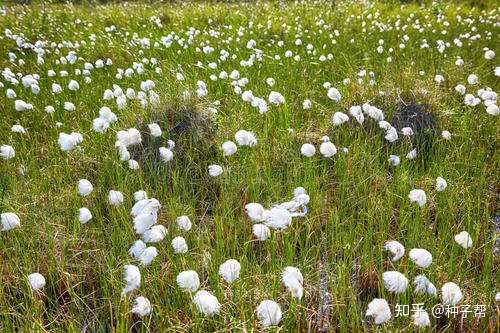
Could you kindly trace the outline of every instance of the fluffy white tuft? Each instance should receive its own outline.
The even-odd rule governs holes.
[[[0,231],[7,231],[15,228],[20,227],[20,220],[18,216],[15,213],[11,212],[8,212],[0,214],[0,218],[2,229],[1,227]]]
[[[392,292],[398,294],[403,293],[406,289],[408,285],[408,280],[402,273],[395,271],[385,271],[382,276],[385,288],[390,292]]]
[[[459,303],[463,297],[463,295],[459,287],[455,283],[451,282],[448,282],[443,285],[441,289],[441,293],[442,303],[446,305],[455,305]]]
[[[282,273],[282,281],[284,285],[291,294],[295,298],[299,300],[303,297],[303,277],[299,269],[295,267],[289,266],[284,269]]]
[[[239,262],[237,260],[233,259],[229,259],[219,266],[219,274],[226,282],[231,283],[238,279],[240,274],[241,266]]]
[[[200,290],[194,295],[193,301],[199,311],[203,313],[206,316],[210,316],[218,314],[221,306],[217,298],[209,292],[204,290]]]
[[[80,223],[84,224],[88,222],[92,219],[92,215],[89,209],[84,207],[78,210],[78,219]]]
[[[88,196],[93,190],[93,185],[86,179],[80,179],[78,183],[78,190],[79,194],[83,197]]]
[[[131,312],[141,317],[143,317],[149,315],[152,311],[152,307],[150,302],[147,298],[142,296],[135,297],[134,304]]]
[[[415,248],[415,249],[410,250],[409,255],[410,259],[418,266],[422,268],[426,268],[430,266],[432,262],[433,258],[431,253],[428,251],[424,249]]]
[[[266,225],[262,224],[255,224],[252,226],[252,230],[253,234],[258,240],[263,241],[267,240],[267,239],[270,235],[270,230]]]
[[[397,241],[393,240],[389,241],[387,241],[384,246],[385,250],[390,252],[393,256],[392,261],[397,261],[402,257],[403,257],[405,253],[405,249],[403,245]]]
[[[108,200],[110,205],[113,206],[120,206],[123,202],[124,199],[123,194],[119,191],[114,190],[110,190],[108,194]]]
[[[366,312],[366,316],[370,316],[374,318],[376,324],[382,324],[390,320],[391,318],[391,312],[388,304],[386,300],[385,299],[381,299],[375,298],[368,304],[368,308]]]
[[[262,326],[266,327],[278,325],[281,320],[282,316],[282,312],[280,306],[275,302],[271,300],[264,300],[257,306],[256,311],[257,317],[260,322]]]
[[[250,203],[246,205],[245,206],[245,210],[248,216],[252,222],[260,222],[264,221],[264,211],[265,211],[262,205],[258,203]]]
[[[454,236],[454,238],[457,244],[466,249],[472,247],[473,244],[472,239],[468,232],[467,231],[463,231],[458,234]]]
[[[134,265],[125,265],[124,268],[123,278],[126,284],[126,285],[122,290],[122,295],[133,291],[139,288],[141,283],[141,275],[138,267]]]
[[[426,195],[424,191],[420,189],[414,189],[412,190],[411,190],[408,196],[408,197],[412,203],[416,203],[421,207],[425,205],[427,201],[427,199]]]
[[[144,232],[141,236],[143,241],[147,243],[156,243],[162,241],[168,233],[166,228],[162,225],[154,225],[149,229]]]
[[[191,292],[195,292],[200,286],[200,282],[199,277],[196,271],[190,270],[188,271],[184,271],[178,274],[176,280],[177,283],[180,288],[186,291]]]
[[[176,221],[179,228],[184,231],[188,231],[191,230],[192,226],[191,219],[190,221],[189,217],[184,215],[185,216],[181,216],[177,217]]]
[[[172,246],[175,254],[186,253],[188,250],[188,246],[184,238],[179,236],[173,239],[171,243]]]
[[[31,288],[35,291],[37,291],[43,289],[46,283],[46,281],[43,275],[37,272],[28,275],[28,281],[30,285]]]

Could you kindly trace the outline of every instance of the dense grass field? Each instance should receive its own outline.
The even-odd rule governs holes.
[[[422,5],[381,2],[313,2],[308,3],[158,4],[134,3],[99,5],[32,4],[28,6],[0,6],[0,191],[0,331],[109,332],[147,331],[160,332],[256,331],[267,329],[284,332],[325,331],[498,331],[500,290],[499,133],[498,111],[500,10],[493,1],[478,9],[458,2]],[[138,239],[148,240],[147,233],[137,234],[141,217],[153,219],[156,240],[134,257],[128,252]],[[196,270],[201,286],[218,299],[197,293],[196,277],[183,282],[195,286],[186,292],[179,284],[179,272]],[[136,218],[130,214],[141,189],[157,200]],[[438,292],[415,293],[414,277],[424,274]],[[237,267],[225,275],[220,265],[231,258],[242,266],[236,281]],[[400,313],[401,306],[419,303],[427,313]],[[90,195],[79,195],[79,180],[86,179],[94,186]],[[138,266],[141,286],[133,283],[133,272],[123,273],[126,265]],[[393,260],[399,245],[395,241],[407,248],[401,259]],[[439,315],[432,309],[444,303],[450,312]],[[297,267],[301,273],[282,274],[287,266]]]

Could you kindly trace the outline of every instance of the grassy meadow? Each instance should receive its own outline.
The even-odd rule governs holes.
[[[0,145],[11,146],[15,157],[4,148],[0,162],[0,213],[15,212],[21,226],[0,232],[0,331],[102,332],[319,331],[433,331],[494,332],[499,330],[499,304],[494,298],[500,290],[499,265],[499,123],[496,102],[499,85],[500,8],[492,2],[478,8],[459,2],[418,4],[375,1],[260,2],[162,4],[141,2],[114,4],[62,4],[38,2],[25,6],[0,3]],[[156,223],[169,231],[162,241],[147,245],[157,247],[157,257],[147,267],[129,255],[129,247],[142,236],[136,233],[130,212],[139,189],[161,202]],[[245,206],[255,201],[266,208],[292,199],[295,188],[303,186],[310,198],[305,216],[294,217],[287,229],[271,231],[268,240],[257,240]],[[434,318],[430,309],[442,301],[442,285],[453,281],[464,295],[459,304],[486,305],[484,317],[453,315]],[[213,316],[205,316],[193,302],[194,294],[181,289],[175,280],[180,271],[196,270],[202,288],[216,296],[221,308]],[[383,111],[384,119],[398,131],[398,140],[389,143],[382,125],[363,109],[364,123],[357,122],[350,109],[367,103]],[[256,308],[263,299],[275,300],[283,312],[278,324],[266,329],[257,315]],[[298,267],[303,276],[303,297],[294,299],[282,282],[282,271],[288,266]],[[430,315],[430,324],[420,329],[411,316],[396,316],[396,305],[422,303]],[[258,142],[253,146],[238,145],[235,154],[226,157],[220,146],[241,130],[253,132]],[[387,300],[392,318],[379,325],[365,311],[374,298]],[[120,155],[116,132],[132,128],[140,130],[141,142],[128,146],[129,159]],[[138,265],[141,275],[140,288],[122,296],[124,265]],[[403,293],[390,293],[381,274],[397,270],[409,280]],[[219,276],[219,265],[231,258],[242,264],[239,278],[230,284]],[[413,292],[413,278],[422,273],[437,287],[437,297]],[[432,265],[422,269],[407,255],[412,248],[424,248],[432,254]],[[94,122],[105,105],[118,117],[101,133],[95,130]],[[68,152],[60,148],[60,133],[80,133],[83,139]],[[405,255],[395,262],[383,245],[395,239],[406,247]],[[132,311],[137,295],[149,299],[152,311],[142,317]],[[35,291],[26,278],[35,271],[43,275],[47,284]],[[327,135],[337,149],[335,156],[324,157],[319,148]],[[171,241],[181,235],[189,246],[186,253],[174,253]],[[88,179],[95,189],[85,198],[78,193],[78,180]],[[412,189],[423,189],[427,201],[421,206],[408,198]],[[473,247],[463,248],[454,239],[461,231],[469,232]],[[107,197],[111,189],[123,193],[122,204],[111,206]],[[191,231],[182,230],[175,219],[186,214],[192,222]],[[86,223],[79,222],[79,208],[88,207],[93,218]],[[350,120],[336,126],[331,120],[336,111],[346,114]],[[174,159],[164,162],[158,148],[169,147]],[[314,156],[303,156],[305,142],[317,147]],[[214,178],[208,172],[210,165],[221,165],[223,172]],[[155,138],[147,126],[156,122],[163,133]],[[413,108],[420,117],[395,121]],[[436,191],[436,177],[446,179],[446,190]],[[413,128],[413,135],[401,134],[402,122]],[[337,101],[328,96],[334,86],[342,97]],[[399,166],[390,165],[390,154],[400,157]],[[284,98],[268,98],[272,90]],[[108,100],[103,97],[107,88],[113,92]],[[416,159],[405,157],[416,148]],[[462,95],[455,86],[463,85],[466,92]],[[24,131],[13,131],[13,125],[21,125]]]

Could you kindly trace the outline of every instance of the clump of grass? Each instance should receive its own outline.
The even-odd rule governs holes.
[[[189,182],[190,186],[184,189],[197,203],[197,212],[203,215],[213,213],[212,203],[217,200],[218,192],[218,185],[212,183],[208,176],[208,166],[210,162],[217,160],[216,135],[216,124],[210,111],[202,105],[186,102],[167,102],[153,109],[142,119],[139,128],[143,135],[143,143],[131,149],[132,158],[137,160],[143,167],[144,182],[156,190],[165,184],[170,189],[169,194],[173,191],[172,182]],[[173,163],[166,163],[160,160],[159,148],[168,146],[167,139],[175,142]],[[149,135],[148,124],[157,123],[166,134],[160,138],[155,138]]]
[[[399,104],[396,111],[393,115],[391,122],[392,125],[400,132],[402,128],[408,127],[412,129],[414,133],[411,138],[412,146],[417,149],[417,154],[418,160],[424,167],[428,167],[435,155],[433,150],[435,140],[437,135],[437,122],[436,118],[432,113],[428,112],[429,106],[427,105],[418,104],[413,101],[405,102]]]

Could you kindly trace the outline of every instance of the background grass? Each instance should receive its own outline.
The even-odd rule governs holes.
[[[277,301],[285,312],[279,331],[316,331],[321,297],[319,275],[323,274],[333,301],[329,318],[331,331],[368,331],[373,324],[363,315],[373,297],[385,297],[391,305],[424,302],[429,310],[438,300],[412,294],[411,288],[398,297],[384,291],[381,274],[394,268],[411,279],[421,272],[407,257],[393,264],[383,249],[384,242],[394,238],[409,248],[422,247],[434,254],[433,265],[424,272],[438,288],[447,281],[457,282],[464,293],[463,304],[487,304],[486,318],[432,320],[432,330],[498,330],[498,309],[493,300],[498,288],[498,256],[492,254],[496,236],[491,216],[498,213],[498,118],[486,114],[483,106],[467,107],[453,88],[474,72],[481,78],[478,87],[467,86],[468,93],[487,86],[498,91],[499,85],[493,71],[498,62],[499,10],[488,2],[486,11],[460,4],[437,4],[425,6],[376,3],[309,3],[182,4],[172,5],[134,3],[86,6],[54,4],[2,7],[0,30],[9,29],[33,43],[39,39],[60,44],[37,66],[34,52],[17,49],[14,41],[0,36],[0,67],[25,74],[41,74],[39,95],[16,85],[17,97],[35,105],[32,111],[15,112],[12,100],[5,98],[6,86],[0,89],[0,144],[10,144],[17,150],[15,159],[0,162],[0,212],[13,211],[21,217],[22,228],[0,233],[0,330],[5,331],[210,331],[259,330],[254,307],[266,297]],[[428,154],[412,162],[403,158],[412,148],[406,139],[388,148],[376,124],[367,119],[365,127],[350,122],[334,129],[329,121],[332,114],[366,102],[383,109],[388,121],[402,101],[426,104],[437,120],[437,131],[450,130],[452,141],[435,138]],[[136,239],[129,214],[134,191],[142,189],[162,203],[159,221],[170,233],[157,247],[160,254],[148,268],[141,269],[143,280],[138,294],[148,297],[155,308],[152,315],[139,321],[130,313],[133,297],[120,298],[123,265],[132,262],[126,251]],[[267,205],[288,199],[297,185],[306,188],[311,198],[308,216],[297,220],[284,232],[274,232],[267,242],[252,241],[251,224],[243,210],[246,203],[255,201]],[[151,152],[171,138],[177,143],[173,165],[159,165],[145,152],[138,172],[119,161],[114,145],[116,131],[132,127],[142,128],[151,121],[159,121],[164,133],[157,143],[144,137],[143,150]],[[189,268],[199,272],[203,287],[216,295],[222,304],[221,314],[209,319],[203,317],[175,283],[176,274]],[[255,95],[266,97],[272,89],[285,95],[286,103],[260,115],[231,90],[230,80],[209,81],[209,75],[238,69]],[[141,80],[152,79],[161,98],[161,106],[143,109],[134,101],[122,110],[101,98],[105,89],[112,89],[112,83],[138,91]],[[331,159],[303,157],[298,151],[304,142],[318,143],[324,134],[338,147],[346,147],[350,150]],[[305,278],[305,296],[301,302],[292,299],[282,286],[280,273],[288,264],[300,268]],[[224,158],[219,146],[241,128],[255,132],[259,142],[255,148],[240,148],[234,156]],[[92,132],[92,120],[105,104],[120,118],[105,135]],[[242,277],[229,287],[217,275],[219,265],[230,257],[241,261]],[[146,74],[115,80],[116,70],[155,57],[163,74],[155,74],[153,65],[145,64]],[[83,151],[62,152],[57,143],[58,132],[81,131]],[[92,83],[86,84],[73,73],[85,63],[111,57],[113,66],[91,70]],[[175,42],[170,48],[152,46],[173,31],[186,41],[189,26],[200,31],[185,49]],[[238,64],[253,52],[244,46],[252,38],[264,53],[263,60],[246,69]],[[43,294],[32,294],[25,276],[37,270],[48,279]],[[207,82],[208,98],[183,100],[184,90],[194,91],[197,79]],[[407,195],[413,187],[426,190],[429,202],[422,208],[410,204]],[[464,229],[471,234],[475,246],[466,252],[454,242],[453,236]],[[87,199],[77,196],[76,185],[80,177],[92,181],[96,190]],[[180,234],[186,238],[190,252],[174,256],[169,241]],[[405,331],[414,329],[409,318],[396,318],[382,330]],[[109,189],[121,190],[126,198],[122,207],[113,208],[106,202]],[[343,94],[341,103],[330,102],[322,85],[327,80]],[[175,225],[175,216],[190,215],[195,227],[183,234]],[[200,121],[198,115],[218,99],[218,113],[213,121]],[[75,48],[80,59],[73,65],[57,65],[55,61]],[[94,217],[89,224],[79,225],[76,209],[88,206]],[[226,173],[215,179],[208,177],[207,166],[215,163],[223,165]],[[210,71],[205,65],[217,61],[222,48],[234,56]],[[362,69],[374,72],[375,85],[368,85],[368,77],[357,83],[357,73]],[[443,176],[450,186],[440,194],[434,190],[435,177]],[[69,71],[69,77],[47,78],[48,69]],[[25,136],[10,132],[9,128],[18,122],[29,131]],[[387,159],[391,153],[403,157],[399,167],[390,167]],[[484,46],[497,52],[496,60],[486,61],[482,55]],[[73,77],[80,82],[81,89],[73,93],[65,87]],[[435,49],[439,39],[452,44],[442,55]],[[53,80],[65,88],[59,96],[50,93]],[[150,38],[152,47],[144,50],[134,40]],[[209,44],[216,49],[209,56],[195,50]],[[76,104],[75,113],[62,110],[65,100]],[[186,120],[194,125],[183,132],[173,129]],[[302,101],[308,97],[314,103],[312,110],[302,110]],[[26,63],[8,62],[8,52],[13,52]],[[283,57],[286,49],[300,55],[301,61]],[[446,77],[443,86],[433,82],[435,73]],[[376,53],[379,38],[385,40],[383,55]],[[319,55],[333,53],[333,60],[319,62]],[[398,49],[404,34],[410,36],[405,49]],[[44,112],[45,105],[53,105],[57,111],[51,115]],[[453,46],[453,39],[462,35],[463,47]],[[392,64],[385,61],[390,47],[394,48]],[[272,76],[277,84],[270,89],[264,81]],[[457,55],[466,61],[463,67],[454,66]],[[179,69],[187,79],[181,82],[174,80]],[[474,41],[463,37],[467,33],[482,35]],[[23,177],[16,171],[21,164],[27,168]],[[157,27],[150,18],[159,17],[163,26]],[[308,53],[305,46],[312,43],[316,54]],[[295,38],[302,38],[303,46],[295,46]],[[425,31],[414,28],[417,18]],[[431,47],[420,49],[423,38]],[[285,47],[277,47],[277,40],[285,40]],[[117,30],[104,32],[111,24]],[[205,68],[194,66],[201,60]],[[316,24],[323,19],[327,27]]]

